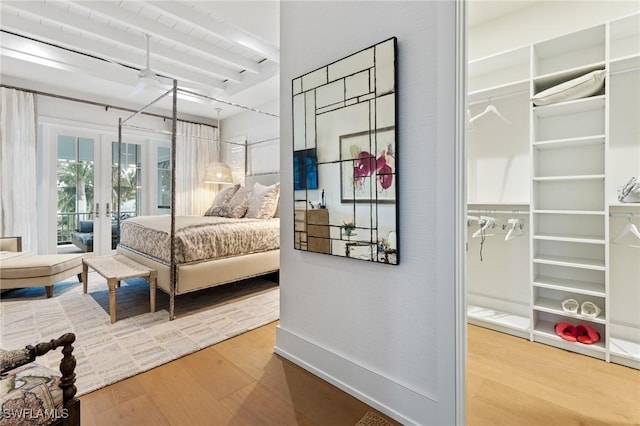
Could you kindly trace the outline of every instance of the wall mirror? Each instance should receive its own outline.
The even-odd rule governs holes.
[[[292,80],[294,203],[294,248],[301,250],[388,264],[398,264],[397,207],[396,48],[397,41],[394,37]]]

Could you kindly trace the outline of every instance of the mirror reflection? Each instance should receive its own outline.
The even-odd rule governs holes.
[[[296,249],[388,264],[398,264],[397,225],[397,144],[395,79],[396,38],[392,38],[292,80],[293,130],[293,161],[295,209],[294,216],[294,245]]]

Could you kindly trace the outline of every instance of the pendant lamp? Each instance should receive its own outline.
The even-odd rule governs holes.
[[[222,162],[211,162],[207,167],[203,181],[204,183],[223,184],[229,184],[233,183],[233,179],[230,167],[226,164]],[[220,114],[221,108],[216,108],[217,114],[217,124],[218,144],[219,146],[221,132],[220,127]]]

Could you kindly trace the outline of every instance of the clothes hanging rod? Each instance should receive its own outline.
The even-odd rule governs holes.
[[[483,214],[487,215],[492,214],[504,214],[517,215],[521,214],[528,215],[530,211],[524,210],[495,210],[487,209],[485,210],[467,210],[467,213]]]
[[[0,84],[0,87],[10,89],[31,93],[35,95],[44,96],[62,100],[86,104],[101,107],[106,110],[111,109],[122,111],[131,112],[140,111],[130,108],[114,105],[78,98],[30,89],[28,89],[16,86],[12,86],[4,84]],[[172,117],[156,113],[149,112],[141,112],[141,114],[163,119],[164,120],[172,120]],[[194,124],[199,124],[215,128],[216,127],[210,124],[181,119],[178,119],[178,121]]]
[[[628,212],[630,213],[609,213],[609,216],[612,217],[623,217],[633,219],[631,218],[638,217],[636,218],[640,219],[640,214],[636,213]]]
[[[486,96],[481,99],[471,102],[468,103],[469,106],[486,103],[496,100],[507,98],[521,94],[525,93],[529,93],[529,89],[521,89],[523,90],[519,90],[499,95],[493,96]]]

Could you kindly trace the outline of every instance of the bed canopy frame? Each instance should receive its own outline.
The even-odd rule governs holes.
[[[152,132],[158,132],[158,130],[135,126],[127,123],[169,95],[172,99],[171,128],[170,134],[171,142],[171,180],[170,239],[171,243],[170,252],[170,280],[169,303],[170,320],[174,320],[174,314],[177,279],[176,243],[175,239],[176,225],[175,207],[176,203],[176,175],[177,121],[177,103],[178,93],[182,93],[187,95],[221,103],[279,119],[278,115],[209,96],[189,90],[178,88],[177,82],[174,78],[171,88],[147,104],[125,118],[119,118],[118,123],[118,173],[117,196],[117,214],[116,225],[118,230],[120,229],[121,215],[121,200],[122,146],[122,128],[128,128]],[[245,139],[244,143],[228,141],[224,141],[218,136],[219,143],[238,145],[244,147],[244,177],[263,175],[272,175],[278,172],[272,172],[253,174],[248,174],[247,170],[249,146],[276,140],[280,138],[271,138],[250,143]]]

